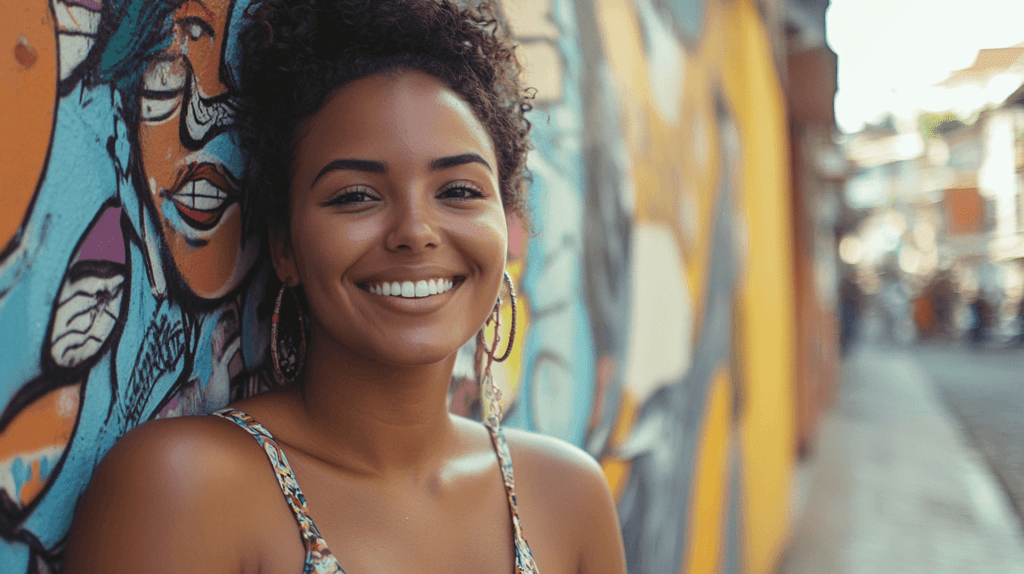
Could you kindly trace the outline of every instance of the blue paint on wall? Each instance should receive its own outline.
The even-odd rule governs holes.
[[[583,446],[594,394],[595,362],[593,343],[583,285],[583,259],[584,187],[580,87],[581,53],[574,3],[569,0],[554,0],[551,14],[561,33],[558,46],[564,62],[563,97],[561,101],[532,110],[528,118],[533,126],[532,136],[535,148],[530,157],[529,166],[534,178],[530,191],[530,205],[538,234],[528,241],[527,262],[521,286],[531,305],[531,327],[524,343],[524,357],[518,402],[508,421],[510,425],[551,434],[577,445]]]

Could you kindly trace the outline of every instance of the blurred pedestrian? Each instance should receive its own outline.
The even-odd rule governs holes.
[[[935,324],[935,335],[940,338],[951,339],[955,332],[955,318],[954,311],[956,307],[957,293],[950,270],[943,270],[938,273],[932,289],[933,305]]]
[[[854,276],[854,272],[850,270],[845,273],[840,283],[839,293],[840,297],[840,352],[845,356],[848,352],[851,343],[857,332],[863,304],[863,293]]]
[[[979,292],[971,305],[974,321],[969,333],[968,340],[974,346],[980,346],[986,342],[994,317],[993,309],[986,299],[983,292]]]
[[[1024,347],[1024,295],[1023,293],[1018,302],[1016,321],[1017,325],[1016,344],[1017,346]]]

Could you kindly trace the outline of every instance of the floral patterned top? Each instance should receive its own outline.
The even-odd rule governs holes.
[[[235,423],[245,430],[261,445],[269,460],[283,494],[297,521],[305,550],[303,574],[346,574],[328,547],[308,513],[306,502],[284,453],[269,431],[248,414],[233,408],[226,408],[212,414]],[[523,535],[517,508],[511,455],[505,438],[500,428],[487,425],[498,459],[508,500],[513,529],[515,552],[514,574],[537,574],[537,568],[528,544]]]

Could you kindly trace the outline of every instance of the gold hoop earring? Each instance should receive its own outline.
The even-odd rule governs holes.
[[[509,334],[509,339],[505,350],[500,358],[495,357],[493,361],[500,362],[505,361],[510,355],[515,339],[516,332],[517,306],[516,295],[514,285],[511,277],[507,270],[505,271],[503,277],[505,283],[507,287],[511,304],[511,326]],[[496,319],[495,324],[495,328],[494,347],[496,348],[499,338],[499,333],[498,329],[500,321]],[[496,310],[500,310],[501,301],[500,296],[496,305]]]
[[[275,373],[283,383],[292,383],[298,379],[303,369],[306,355],[305,319],[299,299],[295,292],[284,283],[278,293],[272,317],[271,334],[271,358]],[[291,336],[279,343],[279,333],[280,313],[284,294],[286,290],[290,293],[296,307],[298,328],[300,335],[300,343],[296,346]]]
[[[477,355],[478,365],[480,360],[484,361],[480,385],[484,396],[482,401],[487,407],[485,423],[492,428],[498,428],[502,417],[502,410],[500,405],[501,393],[494,382],[491,373],[492,362],[503,362],[509,357],[514,343],[516,331],[516,298],[514,286],[511,276],[505,270],[503,279],[508,289],[512,310],[511,326],[508,343],[504,352],[499,359],[495,354],[501,339],[500,332],[500,309],[502,301],[499,296],[490,315],[477,335]],[[494,324],[494,335],[490,346],[487,345],[484,333],[487,325]]]

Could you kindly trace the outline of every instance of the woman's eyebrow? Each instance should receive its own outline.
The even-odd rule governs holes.
[[[337,170],[344,170],[361,171],[375,173],[387,173],[387,167],[383,162],[370,160],[356,159],[335,159],[328,163],[316,176],[311,184],[312,187],[321,177],[329,172]]]
[[[459,155],[440,158],[433,160],[430,164],[430,170],[441,170],[469,163],[480,163],[493,173],[493,170],[487,161],[479,155],[474,153],[467,153]]]

